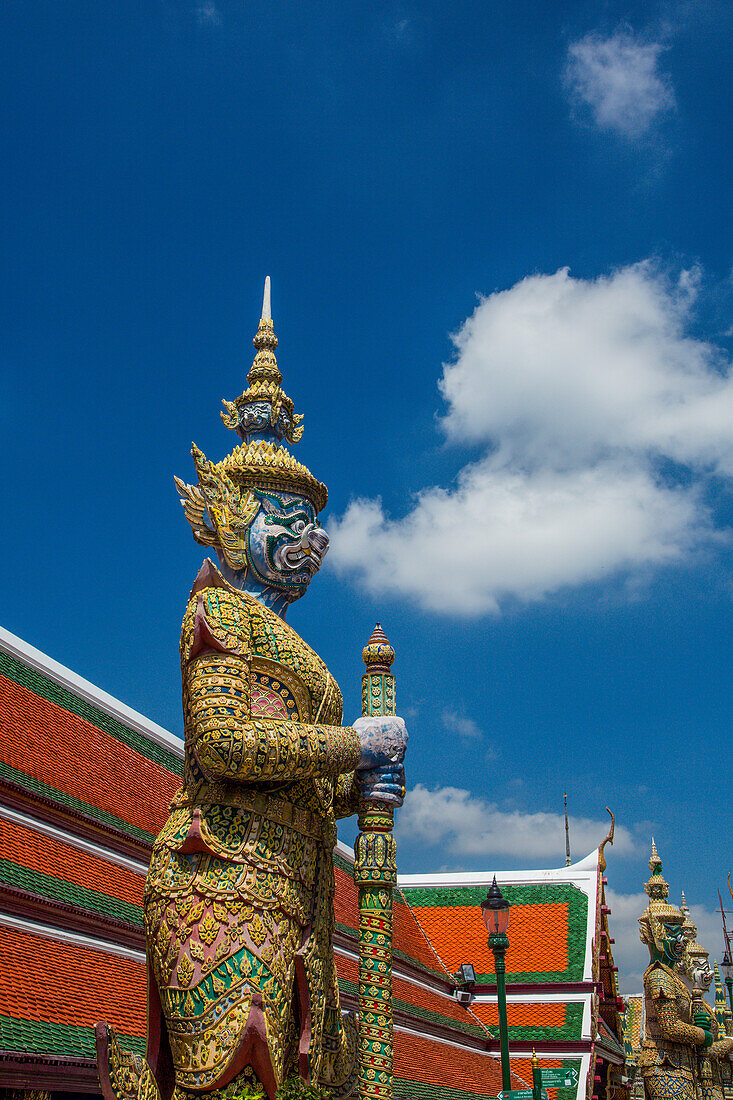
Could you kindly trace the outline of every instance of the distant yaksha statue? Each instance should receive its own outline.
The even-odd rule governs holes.
[[[697,940],[697,928],[693,921],[683,892],[681,910],[684,920],[685,947],[677,969],[692,995],[692,1010],[695,1021],[712,1035],[713,1043],[697,1052],[697,1080],[699,1100],[724,1100],[723,1079],[729,1076],[729,1056],[733,1048],[733,1039],[727,1036],[724,1021],[720,1019],[718,995],[716,989],[716,1010],[703,999],[715,976],[709,964],[709,953]],[[723,995],[723,1008],[726,1000]]]
[[[706,1015],[693,1013],[692,998],[685,984],[675,971],[681,961],[686,945],[684,918],[680,910],[668,902],[669,888],[662,875],[662,864],[653,841],[650,862],[651,877],[644,887],[650,903],[639,921],[642,941],[649,946],[651,961],[644,975],[645,1015],[645,1032],[638,1064],[643,1077],[646,1100],[697,1100],[698,1054],[712,1045],[713,1039]]]
[[[106,1100],[189,1098],[201,1093],[223,1097],[245,1084],[262,1088],[270,1100],[290,1077],[328,1088],[335,1098],[353,1095],[356,1077],[356,1039],[353,1018],[342,1016],[332,949],[335,819],[356,813],[360,797],[400,805],[404,794],[405,725],[400,718],[359,718],[352,727],[342,726],[342,694],[321,658],[283,621],[288,604],[303,595],[328,550],[328,538],[316,518],[327,502],[327,489],[284,447],[302,436],[302,420],[281,388],[268,280],[247,389],[221,416],[242,441],[223,461],[213,464],[193,445],[198,486],[175,481],[196,541],[215,549],[220,568],[205,560],[191,592],[180,635],[186,751],[183,787],[173,800],[169,820],[155,843],[143,899],[149,979],[147,1058],[122,1052],[111,1029],[98,1025],[100,1077]]]

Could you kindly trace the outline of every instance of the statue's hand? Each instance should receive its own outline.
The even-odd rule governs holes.
[[[398,807],[403,804],[405,793],[405,785],[404,766],[400,764],[390,764],[369,770],[357,772],[357,782],[361,798],[367,801],[376,801],[385,803]]]
[[[361,757],[357,767],[357,771],[368,771],[388,765],[402,764],[405,754],[408,736],[403,719],[395,716],[364,716],[359,718],[352,724],[359,737],[361,749]]]

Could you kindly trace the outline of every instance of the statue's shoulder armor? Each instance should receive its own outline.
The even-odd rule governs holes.
[[[199,648],[202,640],[197,638],[197,618],[199,634],[201,630],[201,618],[205,623],[205,629],[214,648],[244,656],[249,651],[251,607],[247,598],[228,584],[210,560],[206,559],[197,577],[191,592],[182,624],[181,645],[181,656],[184,661],[190,657],[193,650]]]
[[[644,976],[644,985],[647,992],[654,1000],[661,998],[674,999],[682,992],[686,992],[684,985],[662,962],[655,961],[647,969]]]

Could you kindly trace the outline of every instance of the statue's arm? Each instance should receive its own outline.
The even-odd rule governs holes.
[[[701,1046],[705,1041],[706,1035],[704,1030],[692,1024],[688,1024],[680,1019],[675,1001],[662,994],[656,1001],[658,1022],[660,1030],[664,1038],[671,1041]]]
[[[249,639],[242,622],[221,621],[209,611],[210,605],[204,593],[192,599],[185,619],[181,653],[187,742],[203,773],[211,781],[224,780],[246,782],[287,780],[308,777],[336,776],[353,771],[360,758],[360,740],[353,728],[255,718],[251,716]]]
[[[733,1037],[724,1037],[715,1041],[707,1050],[707,1054],[714,1058],[723,1058],[730,1054],[733,1049]]]
[[[336,776],[353,770],[360,757],[359,735],[349,727],[336,727],[323,724],[309,724],[251,717],[249,702],[249,661],[240,656],[213,653],[196,657],[187,668],[190,747],[204,775],[210,780],[225,780],[245,782],[287,780],[308,777]]]
[[[659,1028],[663,1038],[669,1041],[701,1046],[706,1040],[706,1032],[698,1026],[684,1022],[679,1015],[676,1000],[677,991],[673,980],[662,969],[657,969],[645,978],[645,984],[656,1005]]]

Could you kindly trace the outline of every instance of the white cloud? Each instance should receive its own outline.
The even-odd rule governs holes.
[[[564,816],[560,814],[503,810],[463,789],[452,787],[441,787],[431,790],[418,783],[409,793],[400,812],[397,830],[400,841],[411,841],[427,847],[440,846],[441,850],[457,858],[481,858],[488,862],[505,857],[520,858],[531,866],[541,863],[558,866],[564,862],[565,850]],[[580,858],[599,845],[608,831],[607,822],[575,817],[569,817],[570,833],[574,851]],[[634,852],[634,843],[628,830],[621,826],[616,826],[613,854],[623,856]]]
[[[638,137],[649,131],[656,120],[675,106],[675,96],[669,76],[660,71],[659,64],[664,45],[635,35],[622,27],[606,39],[594,32],[569,45],[565,76],[567,85],[574,99],[588,106],[597,125],[603,129],[613,130],[627,137]]]
[[[716,532],[701,496],[710,473],[733,476],[733,383],[720,349],[689,334],[699,273],[682,271],[674,280],[646,261],[594,280],[575,279],[564,268],[553,275],[535,275],[481,300],[454,338],[456,360],[445,365],[439,387],[448,405],[442,426],[450,442],[482,445],[485,454],[462,468],[453,487],[432,486],[420,492],[410,512],[400,520],[387,517],[379,500],[356,500],[334,525],[331,562],[338,570],[355,572],[369,592],[409,596],[428,609],[467,615],[498,610],[503,599],[537,600],[562,588],[682,561]],[[684,478],[669,478],[670,464],[684,472]]]
[[[442,720],[444,728],[450,733],[456,734],[465,739],[480,739],[482,736],[482,731],[476,721],[455,711],[445,710],[442,715]]]
[[[643,973],[649,963],[649,950],[640,940],[638,920],[649,903],[645,893],[621,894],[607,887],[606,898],[611,910],[609,921],[610,934],[616,940],[613,949],[614,960],[618,968],[619,990],[626,995],[641,992]],[[691,917],[698,927],[698,940],[710,953],[711,963],[719,957],[722,936],[719,913],[692,904]],[[671,897],[672,904],[679,904],[681,898]]]

